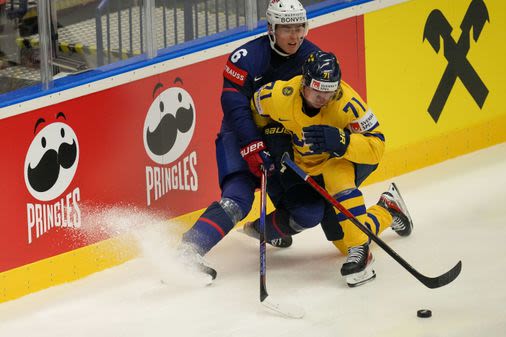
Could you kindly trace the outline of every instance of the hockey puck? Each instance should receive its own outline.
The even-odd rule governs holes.
[[[431,310],[427,309],[421,309],[417,311],[417,316],[423,318],[428,318],[432,316],[432,314]]]

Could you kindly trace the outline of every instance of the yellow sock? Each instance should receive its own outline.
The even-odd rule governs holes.
[[[387,228],[391,226],[392,220],[391,214],[384,208],[375,204],[367,209],[367,213],[356,217],[360,222],[368,227],[372,232],[378,236]],[[346,256],[348,252],[348,247],[350,247],[364,244],[368,239],[367,235],[364,233],[355,225],[349,220],[340,221],[340,223],[346,236],[340,240],[333,241],[334,246],[342,252]]]

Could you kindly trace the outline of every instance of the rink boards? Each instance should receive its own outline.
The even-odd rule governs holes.
[[[223,67],[228,53],[252,36],[173,59],[165,60],[92,83],[0,109],[4,159],[2,169],[4,194],[0,195],[3,219],[0,262],[0,301],[9,300],[46,287],[79,278],[136,256],[135,240],[121,231],[111,231],[108,215],[116,207],[140,212],[152,212],[157,218],[171,218],[180,222],[179,231],[191,224],[205,207],[219,196],[214,151],[214,140],[221,120],[220,97]],[[323,49],[333,51],[341,61],[344,79],[359,92],[377,114],[387,139],[387,150],[379,169],[368,182],[381,181],[412,170],[504,141],[506,137],[506,112],[499,102],[499,93],[504,92],[505,50],[502,39],[506,30],[506,7],[502,1],[429,1],[416,0],[371,2],[314,17],[311,21],[310,39]],[[174,113],[181,107],[189,117],[183,130],[165,129],[164,133],[177,133],[173,144],[166,144],[163,156],[150,138],[163,116]],[[66,168],[54,166],[54,156],[58,151],[65,154],[62,161]]]

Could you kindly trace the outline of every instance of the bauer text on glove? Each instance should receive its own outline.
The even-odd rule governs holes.
[[[262,173],[262,166],[266,168],[268,172],[272,172],[274,166],[269,154],[266,150],[264,143],[260,140],[254,141],[249,144],[241,149],[241,154],[244,160],[247,162],[249,169],[255,176],[260,177]]]

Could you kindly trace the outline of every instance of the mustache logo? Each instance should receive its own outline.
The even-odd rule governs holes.
[[[153,90],[153,95],[154,99],[146,115],[143,132],[143,137],[145,149],[148,156],[155,162],[162,165],[168,164],[178,159],[188,147],[191,142],[196,123],[196,110],[192,97],[186,90],[181,87],[171,87],[162,91],[155,97],[155,93],[163,87],[162,83],[158,83]],[[176,84],[182,83],[181,79],[176,79]]]
[[[167,114],[163,116],[159,124],[152,133],[148,128],[146,132],[146,137],[148,146],[152,153],[160,156],[169,152],[177,141],[178,129],[181,133],[185,133],[189,131],[193,124],[194,116],[194,111],[192,106],[188,109],[181,107],[177,109],[175,116],[171,114]],[[161,106],[163,107],[163,103],[161,102]],[[161,110],[163,113],[163,108]]]
[[[51,189],[57,183],[60,172],[60,166],[68,170],[75,163],[77,156],[77,145],[74,139],[72,144],[63,143],[59,146],[58,151],[52,149],[45,152],[40,161],[33,169],[29,163],[27,171],[28,182],[33,189],[38,192],[45,192]]]
[[[71,183],[73,179],[77,169],[79,158],[79,143],[76,135],[72,128],[67,124],[63,122],[54,122],[43,127],[35,136],[27,152],[25,160],[24,171],[25,182],[28,190],[32,196],[41,201],[47,201],[55,199],[62,194]],[[35,126],[35,132],[40,124],[47,124],[44,119],[40,117]],[[65,118],[64,113],[59,113],[57,118]]]

